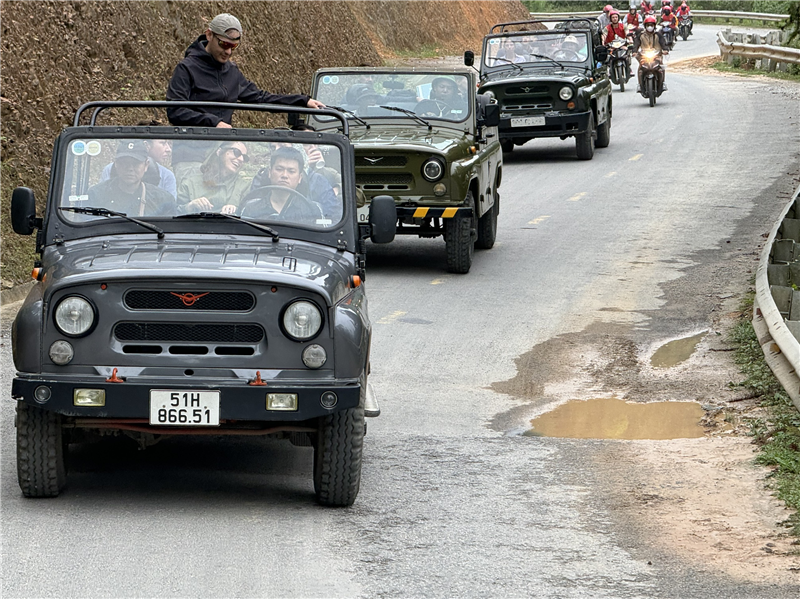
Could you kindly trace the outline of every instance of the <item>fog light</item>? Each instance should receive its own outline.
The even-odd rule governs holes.
[[[435,185],[434,184],[433,190],[435,195],[438,196],[444,196],[447,190],[446,185],[443,183],[439,183]]]
[[[51,395],[51,391],[49,387],[41,385],[37,387],[34,392],[34,397],[35,401],[41,404],[45,403],[50,399]]]
[[[64,340],[56,340],[51,346],[49,352],[49,356],[53,363],[60,365],[64,365],[70,362],[75,354],[70,343]]]
[[[267,410],[282,411],[296,411],[298,406],[298,398],[297,394],[268,393],[267,396]]]
[[[105,406],[105,390],[101,389],[82,389],[78,388],[74,390],[74,395],[73,402],[75,406],[89,406],[100,407]]]
[[[326,351],[323,347],[317,344],[312,344],[305,348],[302,353],[302,359],[304,363],[308,368],[317,369],[324,365],[327,359]]]
[[[331,391],[327,391],[322,394],[320,402],[323,407],[327,409],[331,409],[335,407],[338,401],[338,397],[335,393]]]

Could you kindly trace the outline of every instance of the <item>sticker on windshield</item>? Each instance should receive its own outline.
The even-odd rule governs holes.
[[[91,141],[86,144],[86,153],[90,156],[95,156],[99,155],[102,149],[100,141]]]
[[[338,84],[339,82],[339,77],[337,76],[332,76],[330,79],[330,80],[332,84]]]
[[[319,225],[325,226],[329,226],[333,224],[333,221],[329,219],[316,219],[316,224]]]
[[[74,155],[79,156],[85,154],[86,150],[86,146],[85,142],[81,141],[75,141],[72,146],[72,151]]]
[[[331,77],[326,75],[322,79],[322,83],[327,85],[331,83]]]
[[[500,40],[498,39],[493,39],[489,40],[489,42],[490,45],[495,45],[500,43]]]

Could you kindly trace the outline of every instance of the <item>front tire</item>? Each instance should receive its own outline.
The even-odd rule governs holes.
[[[504,153],[511,153],[514,149],[514,143],[512,139],[501,139],[500,142],[501,148]]]
[[[648,79],[646,84],[647,88],[647,95],[649,102],[650,107],[654,107],[656,103],[656,99],[655,84],[654,78]]]
[[[577,157],[581,160],[591,160],[593,156],[595,147],[594,134],[594,120],[593,113],[590,111],[589,121],[587,131],[576,136],[576,147]]]
[[[57,497],[66,484],[65,451],[62,435],[61,416],[18,401],[17,410],[17,464],[18,480],[23,496],[32,498]]]
[[[603,124],[598,125],[597,130],[597,135],[596,144],[595,144],[597,148],[605,148],[609,146],[610,140],[611,119],[610,115]]]
[[[473,259],[475,243],[473,236],[475,213],[475,205],[472,192],[467,192],[466,205],[473,208],[473,213],[471,217],[456,216],[445,220],[445,236],[447,259],[447,267],[449,272],[464,274],[469,272]]]
[[[319,419],[317,432],[314,441],[314,486],[317,502],[322,505],[338,507],[351,506],[359,493],[361,474],[365,425],[364,418],[364,404],[366,393],[366,378],[362,377],[361,396],[358,407],[330,414]]]
[[[493,204],[485,214],[479,218],[478,225],[478,232],[476,244],[476,248],[481,249],[491,249],[496,241],[497,227],[497,222],[499,210],[499,191],[495,191]]]
[[[625,88],[625,67],[621,64],[617,64],[617,73],[618,83],[620,87],[620,92],[624,94]]]

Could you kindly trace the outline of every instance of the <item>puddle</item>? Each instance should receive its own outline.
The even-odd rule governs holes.
[[[533,428],[525,432],[524,436],[536,436],[589,439],[623,439],[627,440],[644,439],[658,440],[703,437],[704,431],[699,421],[705,413],[698,403],[688,402],[629,403],[617,398],[600,398],[585,401],[572,400],[530,421]]]
[[[688,359],[695,350],[699,343],[707,333],[705,331],[693,336],[681,339],[671,341],[658,348],[651,358],[651,366],[658,368],[667,368],[672,367]]]

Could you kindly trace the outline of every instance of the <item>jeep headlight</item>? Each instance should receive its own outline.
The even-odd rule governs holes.
[[[439,159],[431,158],[424,163],[422,167],[422,174],[425,179],[432,182],[441,179],[444,173],[444,167]]]
[[[322,314],[318,307],[312,302],[304,300],[299,300],[289,305],[285,310],[282,319],[282,323],[284,331],[288,336],[296,340],[301,341],[307,340],[312,338],[318,334],[322,325]]]
[[[86,334],[93,327],[95,320],[95,312],[93,307],[86,299],[76,296],[69,296],[60,301],[55,310],[54,317],[55,323],[58,328],[63,334],[71,336],[80,336]]]
[[[559,92],[559,96],[562,100],[566,101],[572,98],[573,94],[573,89],[569,86],[563,86]]]

